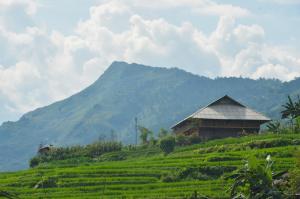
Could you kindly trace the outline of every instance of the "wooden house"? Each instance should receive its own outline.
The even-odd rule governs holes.
[[[213,138],[236,137],[244,133],[258,133],[260,129],[261,124],[268,122],[270,119],[262,114],[254,110],[249,108],[238,102],[232,98],[227,95],[223,97],[200,109],[188,117],[174,125],[172,128],[175,134],[186,134],[184,135],[198,134],[200,137],[208,139]]]

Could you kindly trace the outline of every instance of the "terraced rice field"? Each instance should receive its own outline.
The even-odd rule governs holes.
[[[295,162],[294,153],[299,150],[300,138],[300,134],[277,135],[271,134],[267,135],[251,136],[239,138],[232,138],[216,140],[186,147],[179,147],[172,153],[165,157],[157,147],[141,148],[135,151],[123,151],[126,155],[126,159],[121,161],[100,161],[96,159],[92,162],[76,162],[76,160],[47,163],[35,168],[17,172],[4,173],[0,173],[0,190],[2,190],[17,194],[18,198],[183,198],[191,196],[196,190],[198,194],[207,196],[210,198],[229,198],[228,190],[233,179],[225,178],[236,169],[243,165],[245,159],[250,156],[255,156],[263,162],[266,156],[270,153],[274,162],[275,171],[287,170],[295,166]],[[172,181],[164,180],[164,176],[173,175],[187,168],[199,168],[210,171],[225,168],[234,169],[215,176],[205,173],[197,179],[189,177]]]

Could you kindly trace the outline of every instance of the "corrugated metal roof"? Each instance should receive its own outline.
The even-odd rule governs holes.
[[[183,122],[188,119],[192,118],[205,119],[210,119],[231,120],[251,120],[270,121],[270,118],[267,117],[262,114],[251,109],[238,102],[227,95],[213,102],[205,107],[200,109],[188,117],[178,123],[172,127],[172,128]]]
[[[249,108],[245,107],[241,107],[233,105],[212,105],[214,106],[207,107],[200,110],[190,116],[190,117],[194,118],[205,119],[219,119],[238,120],[270,120],[267,117]]]

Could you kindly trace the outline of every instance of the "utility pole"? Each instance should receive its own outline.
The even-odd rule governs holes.
[[[136,116],[135,118],[135,144],[137,147],[138,137],[138,120]]]

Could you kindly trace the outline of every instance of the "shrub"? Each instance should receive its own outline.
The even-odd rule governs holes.
[[[194,133],[188,137],[189,141],[189,143],[193,144],[197,144],[201,142],[202,140],[200,136],[198,134]]]
[[[30,167],[33,168],[37,166],[38,166],[38,165],[40,162],[40,158],[38,157],[35,157],[31,158],[31,159],[29,163]]]
[[[163,138],[167,136],[169,133],[166,129],[162,128],[161,128],[158,134],[159,139],[160,138]]]
[[[172,152],[173,152],[173,151],[175,147],[175,138],[171,136],[167,136],[169,137],[166,137],[160,140],[160,142],[159,146],[162,151],[166,154],[168,154]]]
[[[292,145],[300,145],[300,139],[295,139],[293,140],[292,141]]]
[[[175,137],[176,145],[181,146],[183,146],[189,144],[189,142],[187,138],[188,137],[182,134],[180,134]]]
[[[149,140],[149,144],[152,146],[155,146],[157,143],[157,139],[155,139],[152,135]]]
[[[174,182],[178,181],[178,177],[176,173],[164,173],[161,177],[161,181],[164,182]]]
[[[103,154],[108,152],[119,151],[122,149],[122,144],[119,142],[106,142],[98,141],[93,143],[86,146],[82,146],[60,147],[53,147],[51,150],[44,154],[39,154],[35,157],[31,159],[29,163],[30,167],[34,167],[43,162],[48,162],[56,160],[76,159],[80,159],[85,157],[88,158],[93,158],[98,157]]]
[[[153,135],[153,132],[150,130],[142,126],[137,127],[139,128],[140,134],[140,138],[142,142],[142,144],[147,144],[148,142],[149,137]]]
[[[96,142],[92,144],[86,146],[87,155],[92,158],[97,157],[103,154],[103,153],[115,151],[120,151],[122,148],[122,144],[118,142],[103,142],[99,141],[101,142]]]
[[[275,147],[286,146],[291,144],[291,140],[289,139],[276,139],[274,140],[265,140],[249,142],[248,145],[249,147],[253,149],[254,148],[268,148]]]

